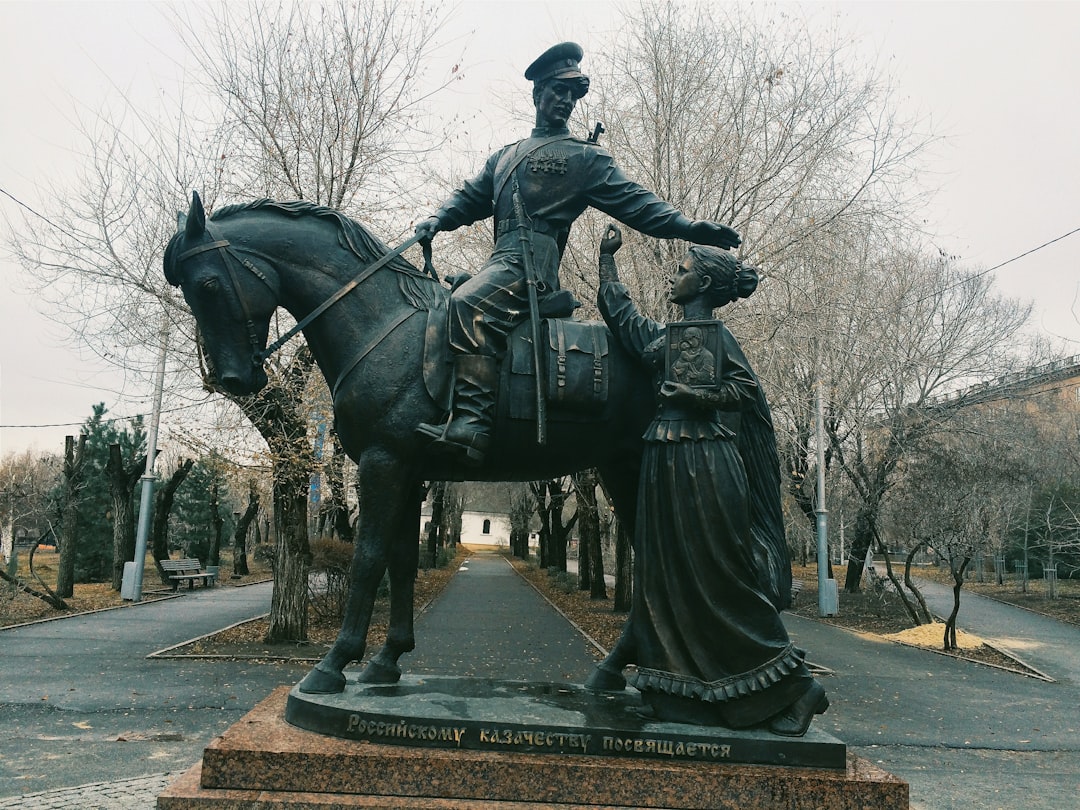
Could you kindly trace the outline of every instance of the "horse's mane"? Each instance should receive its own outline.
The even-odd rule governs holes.
[[[230,204],[219,209],[210,216],[211,221],[218,221],[243,212],[269,209],[296,218],[311,216],[329,221],[337,227],[343,245],[365,264],[373,262],[392,250],[360,224],[336,210],[304,200],[283,202],[263,198],[246,203]],[[438,282],[399,255],[390,260],[385,267],[398,273],[403,293],[412,305],[419,309],[430,309],[436,307],[441,299],[445,297],[445,289]],[[419,280],[428,284],[416,284]]]

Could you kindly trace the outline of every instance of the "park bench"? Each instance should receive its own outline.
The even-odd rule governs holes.
[[[216,579],[216,573],[203,571],[199,560],[192,558],[175,560],[163,560],[159,561],[162,568],[166,573],[171,581],[173,590],[177,590],[180,583],[186,580],[189,589],[193,589],[195,581],[201,581],[204,586],[213,586]]]
[[[793,608],[796,604],[797,598],[804,586],[804,581],[797,579],[793,579],[790,594],[790,602]]]

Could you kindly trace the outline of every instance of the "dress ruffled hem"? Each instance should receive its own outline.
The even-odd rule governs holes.
[[[643,435],[644,441],[661,443],[670,442],[714,440],[730,441],[736,438],[736,434],[720,422],[714,413],[710,418],[680,419],[658,419],[653,421]]]
[[[627,682],[642,692],[662,692],[683,697],[700,699],[706,702],[724,702],[744,697],[772,686],[804,665],[805,652],[789,643],[780,654],[764,664],[748,672],[709,682],[679,674],[641,667],[627,675]]]

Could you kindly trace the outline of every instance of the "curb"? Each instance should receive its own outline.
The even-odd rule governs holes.
[[[184,594],[167,592],[166,594],[148,600],[144,600],[90,610],[73,612],[0,627],[0,632],[8,630],[83,616],[136,607],[182,597]]]
[[[303,657],[278,655],[230,654],[173,654],[172,651],[198,642],[237,627],[267,618],[270,614],[264,613],[183,641],[150,653],[144,658],[151,659],[173,660],[178,659],[201,660],[269,661],[290,662],[310,664],[318,663],[323,657]],[[426,612],[442,593],[441,590],[418,609],[414,609],[414,621]],[[271,579],[234,586],[241,587],[272,581]],[[467,557],[461,564],[467,563]]]

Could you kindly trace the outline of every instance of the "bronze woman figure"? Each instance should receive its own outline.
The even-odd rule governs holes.
[[[622,244],[618,229],[611,225],[601,245],[599,306],[606,322],[626,350],[654,368],[659,384],[657,412],[644,437],[646,441],[637,504],[635,590],[629,630],[636,669],[627,680],[642,693],[647,713],[661,720],[744,728],[766,724],[772,732],[787,736],[805,735],[814,714],[826,711],[829,698],[804,665],[804,653],[791,642],[779,616],[790,577],[779,519],[779,474],[759,469],[775,462],[775,440],[760,384],[733,335],[712,310],[753,293],[758,274],[724,250],[693,245],[674,273],[669,300],[683,308],[685,322],[663,325],[640,314],[618,278],[613,255]],[[708,351],[714,358],[714,384],[694,385],[678,380],[685,376],[684,345],[694,352]]]

